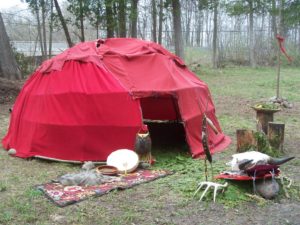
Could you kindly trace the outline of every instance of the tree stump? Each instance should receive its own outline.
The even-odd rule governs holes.
[[[256,130],[259,132],[263,131],[267,136],[268,133],[268,124],[269,122],[273,122],[274,114],[275,113],[281,110],[279,109],[267,109],[251,107],[256,111],[256,118],[258,122],[259,123],[257,127],[261,128],[263,130]]]
[[[244,152],[250,149],[251,148],[256,146],[256,140],[254,135],[254,131],[253,130],[243,129],[238,129],[237,131],[236,129],[237,145],[237,152]]]
[[[265,134],[268,134],[268,124],[269,122],[273,122],[273,117],[274,119],[273,112],[271,112],[257,111],[257,113],[256,117],[259,123],[261,124],[262,130]]]
[[[270,144],[273,148],[281,151],[282,153],[283,149],[284,135],[285,124],[281,123],[268,122],[268,139]]]

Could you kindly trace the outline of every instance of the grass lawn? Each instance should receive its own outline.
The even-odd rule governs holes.
[[[175,174],[156,181],[140,185],[128,190],[113,192],[101,197],[88,199],[80,203],[63,208],[59,208],[46,199],[34,186],[47,182],[60,175],[78,170],[80,166],[64,163],[60,163],[37,160],[27,160],[10,157],[0,148],[0,224],[122,224],[238,224],[242,223],[253,224],[298,224],[300,216],[300,191],[299,187],[300,179],[299,171],[300,161],[299,157],[300,131],[300,68],[282,68],[281,94],[294,104],[293,109],[284,109],[275,115],[275,120],[286,123],[285,146],[285,154],[294,155],[298,157],[280,168],[283,172],[294,180],[292,187],[288,191],[292,199],[287,199],[282,192],[275,200],[269,201],[253,199],[244,194],[252,191],[251,183],[240,184],[231,182],[226,192],[218,196],[216,204],[211,203],[211,194],[205,201],[200,203],[192,196],[198,182],[204,179],[204,165],[203,161],[192,159],[188,153],[187,146],[163,147],[155,147],[153,153],[157,160],[154,168],[161,168],[175,171]],[[252,69],[244,67],[234,67],[221,70],[213,70],[206,68],[202,68],[196,71],[200,78],[208,84],[216,106],[216,112],[224,132],[232,138],[232,143],[226,151],[214,155],[214,174],[226,168],[225,163],[235,151],[235,130],[241,128],[255,129],[255,112],[249,107],[258,101],[265,100],[275,95],[276,77],[276,68],[264,68]],[[0,105],[0,138],[5,135],[8,123],[8,105]],[[260,211],[258,216],[256,210]]]

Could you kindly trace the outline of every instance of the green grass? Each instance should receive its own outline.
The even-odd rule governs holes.
[[[200,78],[208,84],[212,93],[215,97],[222,96],[241,97],[249,99],[266,99],[276,95],[276,77],[277,73],[276,68],[263,67],[254,69],[246,67],[234,67],[232,68],[227,68],[220,70],[214,70],[207,68],[202,68],[196,72],[198,73]],[[299,79],[300,73],[299,68],[282,68],[281,73],[280,91],[281,95],[291,101],[299,101],[300,97],[299,93],[300,85]]]
[[[38,191],[34,187],[39,184],[47,182],[63,174],[80,170],[79,166],[63,163],[49,162],[42,160],[26,160],[10,157],[1,148],[0,155],[0,224],[57,224],[61,223],[68,224],[179,224],[175,221],[185,218],[191,217],[203,211],[208,217],[213,215],[209,212],[212,199],[211,193],[205,198],[203,203],[199,203],[200,193],[193,200],[192,195],[196,189],[198,182],[205,180],[204,171],[204,162],[200,160],[195,160],[190,157],[187,145],[173,147],[154,147],[153,154],[157,160],[154,169],[166,169],[174,171],[173,175],[123,191],[116,191],[100,197],[87,200],[75,205],[60,209],[49,201]],[[276,68],[261,68],[253,69],[242,67],[227,68],[220,70],[214,70],[204,67],[200,67],[197,72],[200,78],[208,84],[216,106],[216,112],[223,131],[232,138],[233,142],[227,150],[213,156],[214,175],[226,168],[225,162],[229,161],[235,151],[235,135],[236,129],[244,128],[255,129],[255,113],[249,106],[275,95],[276,75]],[[294,200],[299,202],[299,179],[298,172],[300,163],[298,144],[299,146],[300,130],[299,108],[300,102],[300,69],[292,68],[282,68],[281,94],[296,105],[293,109],[285,109],[275,115],[275,120],[286,123],[285,147],[286,153],[298,156],[298,158],[283,166],[282,171],[295,179],[289,193]],[[252,184],[246,183],[241,184],[231,181],[225,193],[218,195],[216,207],[220,205],[229,210],[236,207],[242,207],[250,201],[260,206],[261,202],[249,198],[245,193],[252,193]],[[8,115],[3,113],[0,116],[0,132],[1,138],[5,133],[8,122]],[[267,205],[285,199],[285,196],[281,193],[277,200],[267,201]],[[192,52],[190,58],[194,58]],[[247,210],[246,206],[243,210]]]

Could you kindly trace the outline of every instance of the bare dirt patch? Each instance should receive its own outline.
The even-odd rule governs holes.
[[[0,104],[9,103],[9,102],[13,102],[19,93],[22,86],[24,82],[23,80],[21,81],[13,81],[1,78],[0,79]]]

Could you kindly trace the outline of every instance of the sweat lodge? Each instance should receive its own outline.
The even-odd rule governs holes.
[[[219,132],[214,132],[208,128],[208,142],[212,154],[220,151],[229,145],[230,139],[222,133],[220,126],[215,115],[215,109],[207,85],[188,69],[182,60],[159,45],[155,43],[134,39],[114,38],[81,43],[46,61],[36,70],[24,85],[15,103],[11,117],[9,129],[2,142],[5,149],[16,149],[16,156],[24,158],[37,157],[66,161],[105,161],[110,153],[118,149],[133,149],[136,135],[143,126],[145,120],[152,120],[177,121],[183,123],[186,140],[193,158],[204,156],[201,133],[202,120],[205,115],[210,119]]]

